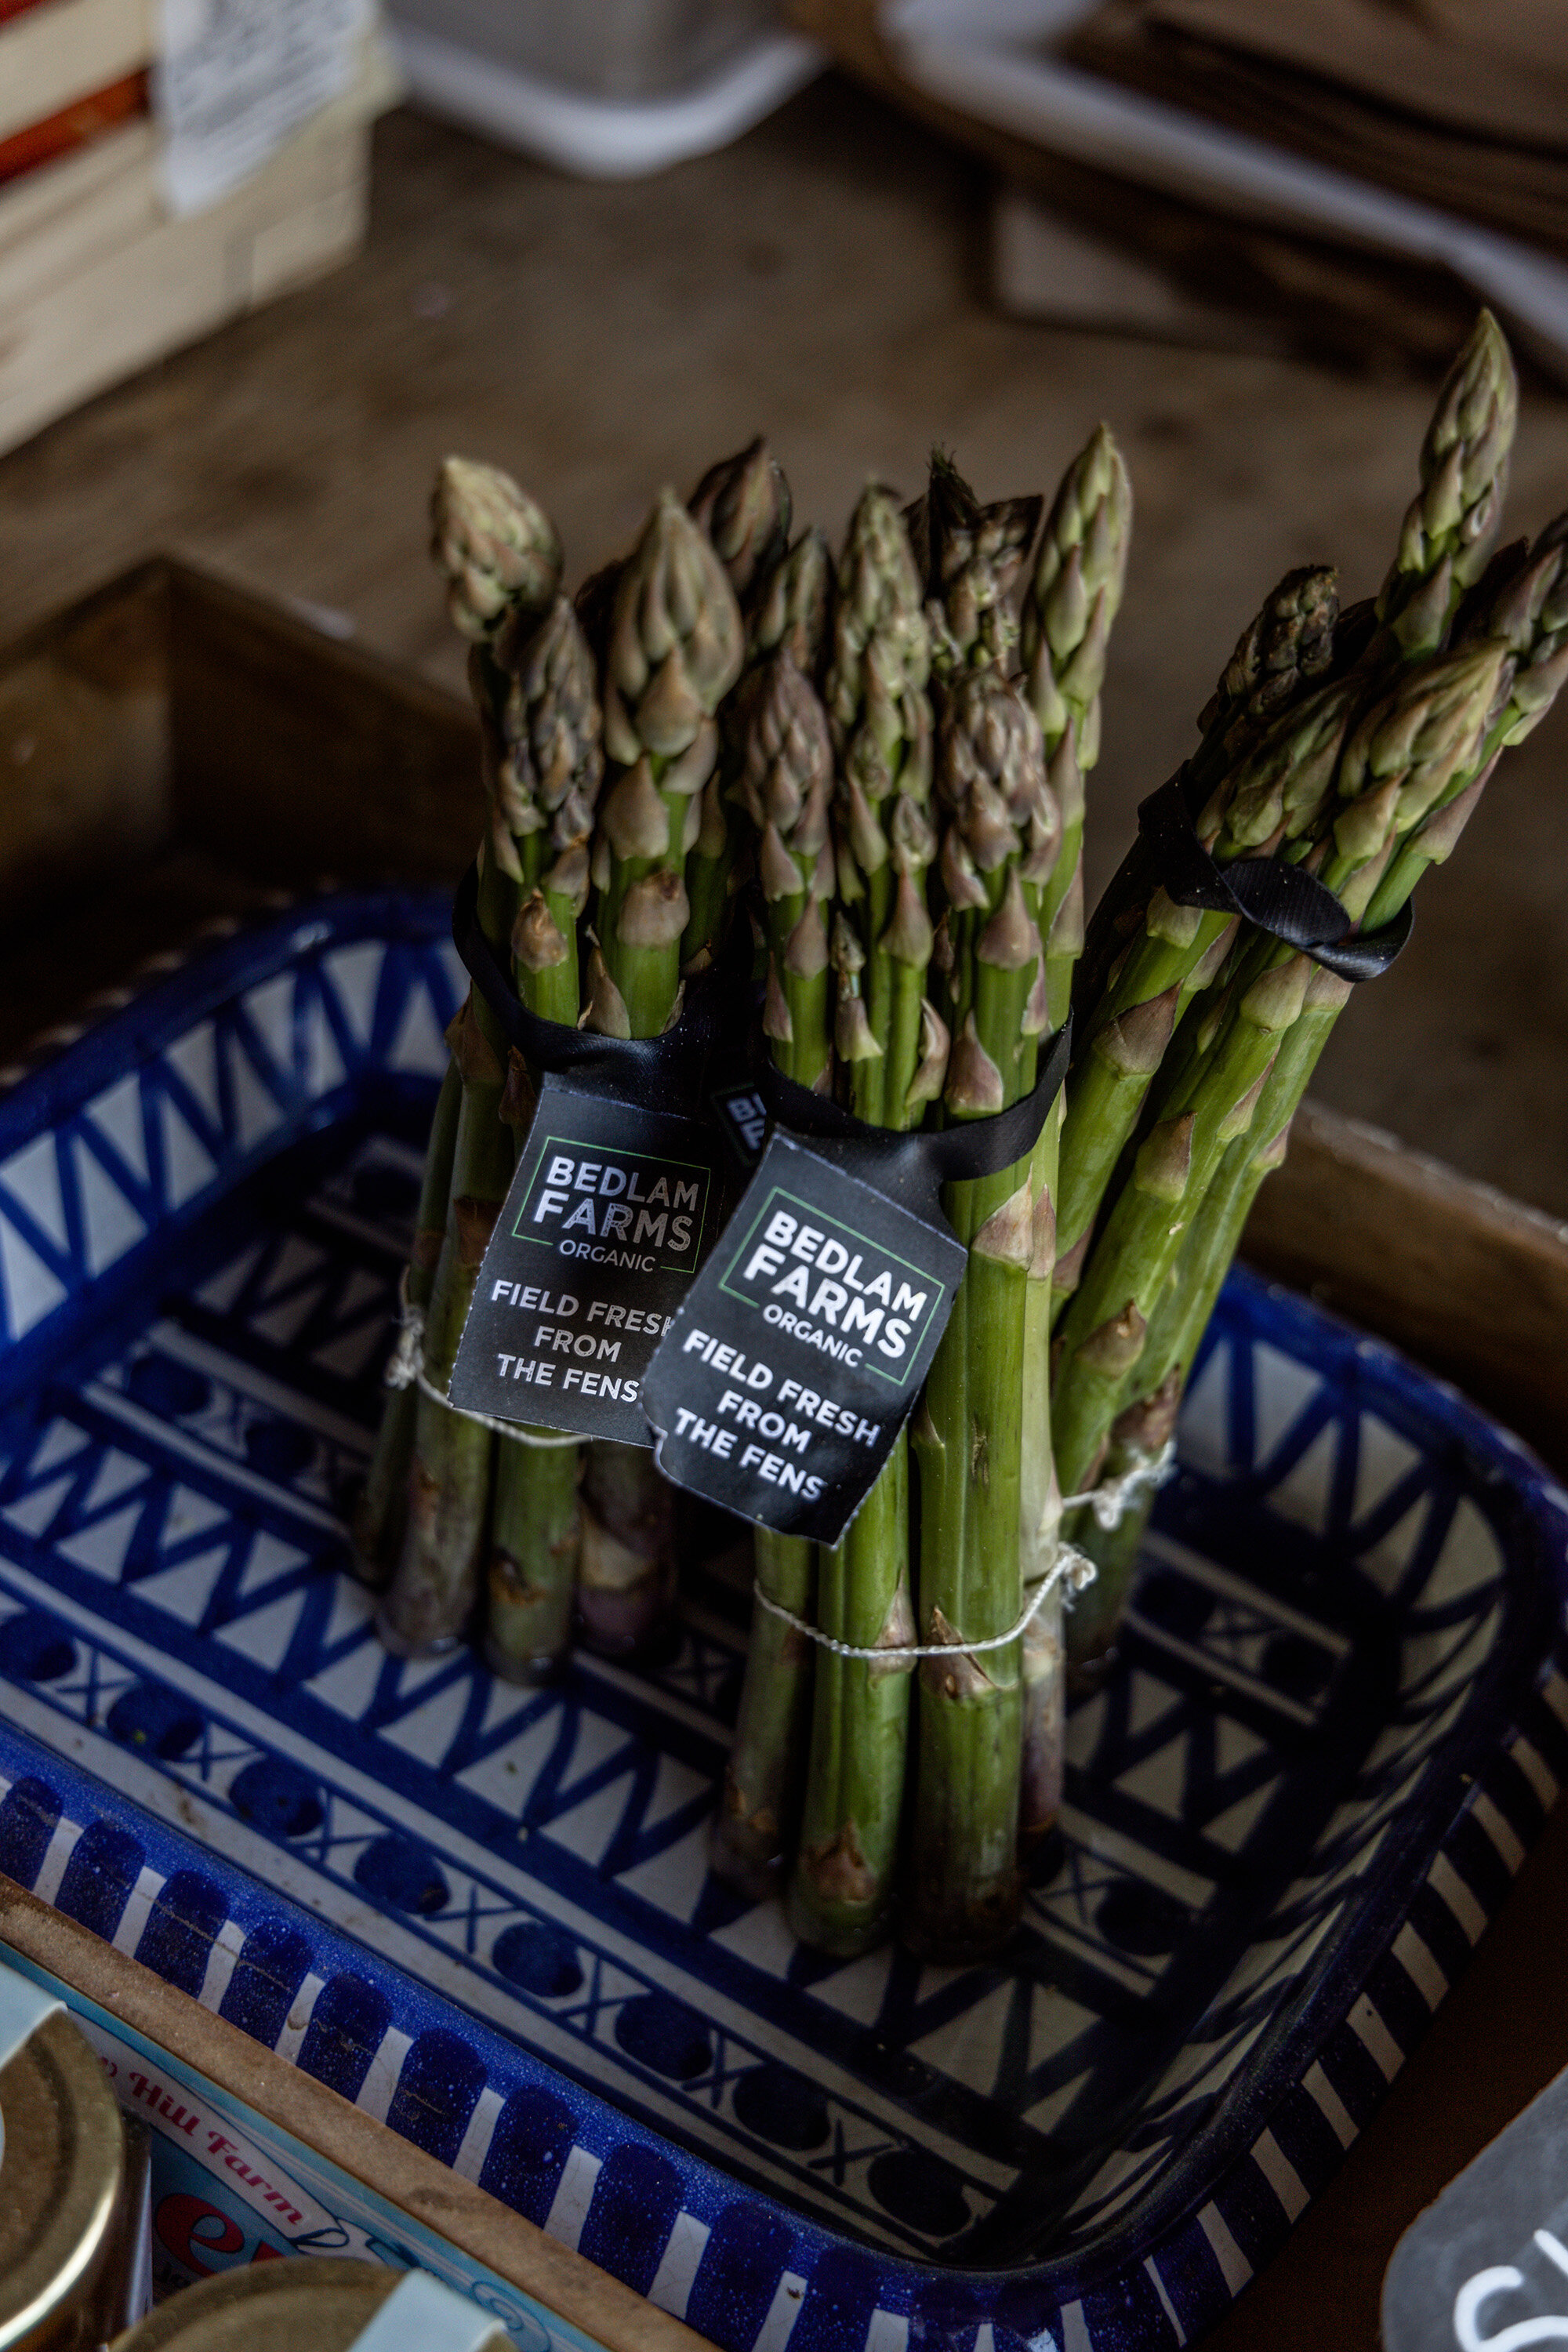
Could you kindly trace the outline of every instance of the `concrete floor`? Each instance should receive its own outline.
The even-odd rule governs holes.
[[[143,374],[0,462],[0,637],[153,549],[169,548],[259,588],[345,614],[361,640],[457,685],[462,666],[424,554],[424,505],[434,462],[448,448],[492,457],[514,470],[556,514],[575,579],[626,544],[661,481],[688,488],[711,458],[765,429],[793,479],[799,510],[837,533],[868,472],[914,489],[932,440],[951,446],[984,496],[1051,485],[1100,416],[1109,419],[1128,455],[1140,506],[1128,592],[1110,660],[1103,760],[1091,785],[1090,883],[1104,879],[1130,837],[1134,806],[1191,747],[1194,721],[1242,625],[1284,568],[1310,559],[1338,561],[1346,601],[1376,586],[1410,493],[1431,387],[1357,380],[1271,359],[1205,353],[1022,325],[994,316],[984,298],[985,187],[971,165],[832,77],[730,151],[640,185],[581,185],[403,111],[378,127],[372,237],[353,266]],[[1341,1024],[1317,1083],[1328,1100],[1568,1217],[1568,974],[1559,878],[1568,863],[1567,711],[1510,759],[1455,863],[1424,885],[1415,941],[1394,973],[1358,999]],[[1524,403],[1509,530],[1534,529],[1568,497],[1568,402],[1530,386]]]

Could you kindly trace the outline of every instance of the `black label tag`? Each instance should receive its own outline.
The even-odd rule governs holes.
[[[770,1112],[763,1096],[750,1081],[717,1087],[710,1098],[731,1152],[741,1167],[750,1172],[760,1159],[766,1138]]]
[[[720,1191],[711,1130],[690,1119],[585,1093],[547,1075],[508,1197],[486,1252],[448,1391],[455,1405],[514,1422],[647,1446],[652,1444],[642,1404],[643,1377],[720,1228]]]
[[[1382,2336],[1389,2352],[1424,2352],[1457,2345],[1466,2352],[1568,2339],[1568,2074],[1561,2074],[1452,2182],[1401,2238],[1386,2273],[1382,2302]]]
[[[831,1544],[838,1541],[873,1483],[924,1380],[964,1270],[967,1254],[952,1235],[849,1174],[847,1151],[831,1160],[775,1132],[740,1204],[649,1366],[643,1405],[658,1435],[658,1465],[667,1477],[742,1516],[781,1531]]]

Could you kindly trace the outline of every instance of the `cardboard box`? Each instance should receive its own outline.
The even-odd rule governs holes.
[[[370,41],[356,86],[299,128],[261,169],[205,210],[175,218],[166,204],[161,173],[162,133],[151,117],[137,118],[0,187],[0,453],[98,392],[228,320],[345,261],[362,242],[366,226],[371,123],[398,95],[397,76],[380,40]],[[0,138],[153,60],[147,0],[53,0],[0,27]]]

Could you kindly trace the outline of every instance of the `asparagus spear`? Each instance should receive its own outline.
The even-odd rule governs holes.
[[[369,1471],[354,1507],[352,1529],[354,1573],[374,1591],[388,1582],[402,1549],[406,1526],[407,1487],[418,1393],[413,1384],[387,1391]],[[405,1298],[408,1308],[422,1315],[428,1306],[443,1239],[462,1087],[455,1063],[447,1064],[428,1141],[412,1252],[405,1276]]]
[[[873,483],[857,505],[841,568],[826,697],[839,761],[839,893],[858,944],[858,983],[849,1001],[860,1003],[852,1047],[840,1036],[853,1108],[868,1123],[901,1129],[919,1115],[907,1097],[921,1060],[921,1001],[932,939],[921,881],[936,847],[926,812],[930,793],[929,637],[908,539],[891,494]]]
[[[447,570],[453,616],[470,639],[469,680],[481,719],[489,816],[479,856],[478,920],[493,952],[505,956],[519,908],[520,887],[500,848],[506,829],[496,814],[501,785],[505,675],[494,657],[499,635],[552,601],[560,572],[559,539],[539,509],[503,473],[466,460],[448,458],[439,470],[432,500],[434,553]],[[397,1564],[378,1616],[384,1640],[405,1653],[444,1644],[459,1635],[474,1604],[489,1500],[493,1446],[489,1433],[421,1391],[416,1406],[405,1531]],[[445,1393],[484,1249],[510,1181],[514,1139],[500,1116],[509,1045],[489,1007],[471,992],[447,1034],[462,1083],[444,1237],[426,1313],[423,1361],[427,1381]]]
[[[489,1505],[493,1445],[489,1432],[421,1390],[417,1398],[405,1543],[377,1619],[386,1646],[410,1655],[448,1645],[461,1635],[474,1607]],[[445,1235],[426,1316],[423,1358],[427,1380],[444,1396],[486,1246],[512,1176],[513,1139],[500,1115],[506,1067],[489,1041],[472,991],[447,1034],[462,1085]],[[481,919],[495,916],[494,861],[487,861],[481,876]]]
[[[1128,1179],[1105,1219],[1062,1327],[1062,1359],[1052,1404],[1060,1474],[1068,1492],[1087,1486],[1100,1467],[1124,1383],[1142,1356],[1148,1327],[1182,1243],[1229,1143],[1248,1132],[1271,1066],[1303,1005],[1311,968],[1304,956],[1279,946],[1256,979],[1245,973],[1204,1018],[1195,1066],[1140,1145]],[[1399,838],[1433,808],[1450,782],[1479,765],[1489,721],[1509,681],[1511,660],[1503,646],[1483,644],[1409,667],[1356,726],[1346,743],[1336,783],[1337,809],[1321,872],[1356,920],[1363,916]]]
[[[1489,310],[1484,310],[1445,380],[1419,457],[1420,488],[1405,518],[1397,553],[1377,600],[1377,618],[1405,653],[1431,649],[1440,644],[1463,589],[1480,576],[1500,522],[1518,407],[1517,382],[1507,341]]]
[[[496,796],[498,863],[505,855],[524,898],[510,934],[514,978],[520,1000],[542,1019],[574,1026],[579,1003],[577,923],[588,894],[588,838],[604,767],[593,656],[569,602],[558,596],[544,622],[520,642],[503,636],[497,652],[511,680],[502,721],[507,748]],[[498,1449],[488,1566],[487,1663],[507,1679],[534,1681],[552,1674],[569,1646],[579,1530],[580,1448],[510,1441]],[[514,1055],[512,1100],[521,1118],[531,1115],[531,1091]]]
[[[599,814],[605,871],[595,910],[602,974],[595,968],[590,1024],[624,1037],[658,1034],[677,1013],[680,975],[680,943],[689,915],[684,867],[700,824],[700,793],[718,761],[719,735],[713,714],[740,673],[743,630],[735,598],[710,543],[670,490],[665,490],[616,583],[605,672],[605,749],[619,771]]]
[[[477,644],[489,640],[514,612],[537,613],[548,607],[558,587],[563,562],[560,540],[548,517],[509,475],[488,464],[449,456],[439,467],[431,504],[433,557],[448,579],[448,614],[461,634]]]
[[[601,1034],[641,1038],[662,1033],[679,1011],[681,941],[689,913],[684,870],[700,824],[700,794],[718,761],[719,735],[713,714],[740,673],[743,641],[742,618],[726,574],[706,534],[667,488],[616,581],[605,676],[605,744],[617,772],[599,808],[592,863],[597,938],[588,961],[584,1023]],[[666,1611],[674,1579],[674,1496],[644,1449],[599,1441],[589,1446],[584,1477],[577,1601],[584,1641],[613,1655],[642,1648]]]
[[[1100,733],[1100,694],[1110,635],[1122,595],[1133,508],[1128,471],[1108,428],[1102,424],[1066,471],[1047,518],[1022,614],[1022,646],[1028,697],[1040,724],[1063,825],[1063,841],[1044,911],[1051,1026],[1065,1021],[1071,996],[1074,969],[1084,941],[1081,855],[1084,817],[1082,778],[1098,761]]]
[[[1409,897],[1423,870],[1448,856],[1500,751],[1524,740],[1549,710],[1568,672],[1568,514],[1563,514],[1542,530],[1521,564],[1480,611],[1463,642],[1474,639],[1503,643],[1516,660],[1506,702],[1489,727],[1478,775],[1456,775],[1438,796],[1429,814],[1403,836],[1367,909],[1366,929],[1373,930],[1391,920]],[[1468,803],[1456,824],[1448,813],[1462,797]]]
[[[833,564],[824,535],[814,526],[803,532],[763,581],[750,610],[748,625],[748,657],[758,664],[781,648],[786,650],[803,676],[816,678],[826,641],[834,586]]]
[[[835,1040],[854,1109],[870,1123],[903,1129],[918,1123],[941,1078],[941,1028],[922,996],[932,934],[921,881],[934,846],[925,809],[930,786],[929,644],[917,573],[903,525],[890,493],[871,484],[854,513],[839,575],[826,700],[838,758],[839,895],[829,950],[838,982]],[[910,1663],[849,1660],[824,1651],[816,1662],[810,1755],[798,1848],[786,1897],[790,1926],[803,1940],[846,1957],[867,1948],[888,1931],[904,1781]],[[841,1544],[817,1549],[817,1622],[824,1633],[858,1647],[901,1648],[913,1642],[909,1563],[907,1443],[902,1433]]]
[[[710,467],[687,502],[693,520],[707,532],[743,610],[781,559],[789,542],[792,503],[787,479],[761,436],[743,450]]]
[[[740,786],[746,735],[755,698],[763,689],[763,676],[773,655],[785,650],[802,676],[816,682],[820,677],[833,589],[833,564],[823,534],[813,526],[795,541],[755,590],[747,615],[746,663],[740,680],[720,712],[724,748],[720,775],[705,788],[703,827],[713,833],[708,799],[720,789],[733,823],[733,806],[741,803]],[[754,829],[742,823],[728,836],[731,859],[726,887],[731,895],[753,878]]]
[[[1239,726],[1254,730],[1269,722],[1328,670],[1333,658],[1339,609],[1337,574],[1331,566],[1298,566],[1284,575],[1243,633],[1197,724],[1204,738],[1200,759],[1211,742],[1221,754],[1233,758],[1241,747],[1232,731]]]
[[[829,824],[832,753],[823,706],[784,646],[763,668],[750,705],[738,796],[755,835],[769,963],[764,1024],[776,1064],[798,1083],[814,1088],[826,1081],[831,1061],[826,936],[822,909],[833,893],[833,865]],[[719,1875],[755,1899],[769,1891],[791,1843],[809,1725],[815,1645],[771,1611],[754,1610],[745,1676],[722,1801],[713,1827],[712,1863]],[[753,1538],[757,1590],[807,1621],[816,1602],[816,1546],[760,1528]]]
[[[932,453],[927,492],[906,517],[913,549],[925,578],[933,669],[944,684],[970,667],[995,666],[1005,677],[1013,673],[1019,632],[1012,594],[1037,531],[1044,501],[1038,497],[1016,498],[982,507],[949,457],[939,450]]]
[[[1016,1623],[1022,1611],[1026,1435],[1022,1420],[1029,1274],[1036,1244],[1032,1152],[999,1176],[948,1186],[943,1207],[970,1259],[914,1424],[921,1500],[920,1622],[930,1643],[991,1639]],[[958,1121],[995,1114],[1033,1087],[1038,1039],[1047,1022],[1041,934],[1023,884],[1030,814],[1048,796],[1043,740],[1028,703],[993,669],[969,673],[951,697],[942,730],[938,782],[947,817],[941,856],[952,957],[949,995],[955,1038],[942,1102],[947,1118]],[[1023,1738],[1019,1644],[926,1660],[921,1664],[919,1760],[911,1855],[910,1930],[921,1949],[945,1961],[964,1961],[995,1949],[1016,1925],[1019,1895],[1017,1852]],[[1036,1444],[1047,1435],[1042,1416],[1028,1433]]]
[[[692,516],[708,532],[746,617],[746,650],[749,656],[754,645],[756,609],[786,556],[792,502],[786,478],[760,436],[744,450],[710,469],[688,503]],[[731,889],[735,847],[729,802],[742,722],[732,708],[742,698],[743,683],[733,689],[720,711],[721,756],[703,788],[699,832],[688,859],[686,876],[689,912],[680,950],[682,971],[703,970],[719,948]]]

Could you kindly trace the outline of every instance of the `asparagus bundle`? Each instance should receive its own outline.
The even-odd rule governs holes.
[[[1262,1089],[1288,1034],[1301,1014],[1311,966],[1304,953],[1279,946],[1265,955],[1256,978],[1244,970],[1200,1023],[1194,1067],[1159,1105],[1159,1116],[1138,1147],[1128,1180],[1110,1208],[1061,1329],[1062,1357],[1052,1413],[1062,1475],[1074,1488],[1089,1484],[1097,1471],[1117,1392],[1142,1353],[1149,1320],[1178,1255],[1180,1243],[1228,1144],[1249,1130]],[[1321,878],[1360,920],[1391,854],[1403,816],[1405,830],[1431,807],[1447,783],[1479,766],[1489,718],[1507,681],[1505,648],[1486,644],[1413,666],[1358,727],[1346,743]]]
[[[1285,710],[1260,737],[1252,713],[1236,714],[1259,626],[1244,638],[1205,717],[1205,740],[1184,777],[1190,806],[1207,790],[1196,828],[1219,862],[1236,852],[1233,839],[1211,832],[1216,818],[1247,824],[1249,808],[1275,821],[1253,851],[1308,860],[1331,887],[1345,884],[1347,909],[1376,930],[1409,897],[1421,854],[1376,838],[1376,809],[1355,820],[1339,803],[1368,782],[1359,749],[1368,701],[1403,665],[1415,675],[1393,729],[1452,721],[1465,687],[1431,665],[1497,530],[1517,399],[1507,345],[1485,312],[1445,382],[1421,455],[1421,485],[1375,610],[1350,615],[1310,633],[1311,667],[1322,670],[1332,637],[1331,683],[1302,695],[1307,662],[1281,663]],[[1058,1279],[1058,1318],[1069,1307],[1091,1244],[1101,1266],[1126,1269],[1109,1240],[1110,1187],[1135,1130],[1142,1150],[1189,1095],[1222,1039],[1201,990],[1221,975],[1236,1002],[1288,961],[1265,940],[1232,942],[1221,919],[1173,908],[1157,887],[1141,910],[1123,905],[1101,926],[1097,998],[1079,1014],[1090,1042],[1069,1083],[1064,1208],[1072,1226]],[[1251,1117],[1241,1116],[1212,1179],[1187,1182],[1169,1223],[1181,1237],[1145,1329],[1137,1328],[1142,1295],[1131,1285],[1119,1303],[1124,1321],[1095,1343],[1127,1360],[1114,1376],[1068,1358],[1087,1326],[1076,1304],[1062,1327],[1061,1388],[1054,1423],[1080,1478],[1113,1478],[1160,1450],[1173,1427],[1184,1381],[1258,1183],[1283,1157],[1293,1107],[1349,990],[1328,971],[1304,969],[1302,1010],[1286,1024]],[[1081,1514],[1072,1531],[1098,1561],[1099,1580],[1072,1621],[1073,1656],[1082,1662],[1106,1652],[1147,1514],[1148,1496],[1107,1534]],[[1443,855],[1458,833],[1443,812],[1466,791],[1463,762],[1458,780],[1436,790],[1431,847]],[[1328,833],[1350,842],[1361,822],[1374,838],[1369,866],[1357,868]],[[1179,951],[1158,961],[1149,930],[1187,935],[1164,943]],[[1155,1024],[1154,982],[1177,986]],[[1401,838],[1412,824],[1418,787],[1406,793]],[[1338,794],[1323,794],[1324,763],[1342,779]],[[1123,944],[1118,961],[1106,962],[1116,919]],[[1134,1039],[1128,1055],[1120,1022],[1130,1013]],[[1136,1189],[1137,1167],[1115,1181]],[[1134,1063],[1110,1075],[1108,1060]]]
[[[1043,501],[1018,499],[983,509],[947,459],[936,459],[927,497],[908,517],[931,590],[924,616],[941,656],[942,849],[935,868],[917,579],[890,499],[873,486],[856,512],[841,571],[828,690],[838,761],[837,904],[826,944],[836,982],[835,1045],[841,1092],[865,1119],[894,1127],[985,1116],[1030,1090],[1047,1016],[1045,937],[1062,898],[1055,882],[1063,831],[1038,721],[1009,677],[1018,636],[1007,593],[1025,565]],[[998,1180],[952,1188],[948,1211],[973,1254],[914,1433],[921,1475],[921,1637],[952,1652],[924,1665],[913,1874],[902,1890],[915,1935],[949,1956],[994,1947],[1015,1916],[1020,1785],[1030,1788],[1029,1825],[1042,1827],[1059,1787],[1060,1617],[1042,1609],[1023,1644],[966,1654],[956,1624],[984,1642],[1018,1621],[1026,1577],[1037,1583],[1055,1557],[1055,1511],[1045,1399],[1055,1130],[1050,1121],[1038,1150]],[[788,1906],[798,1933],[847,1955],[885,1933],[892,1899],[904,1778],[910,1659],[816,1654],[771,1612],[758,1611],[725,1811],[714,1835],[715,1866],[750,1893],[765,1886],[802,1812]],[[754,791],[741,795],[752,824],[769,958],[764,1027],[780,1065],[807,1084],[821,1084],[827,1060],[820,987],[823,928],[806,885],[809,851],[818,894],[833,887],[815,827],[786,851],[785,825],[805,804],[773,776],[774,803]],[[901,1445],[840,1545],[816,1559],[818,1630],[859,1650],[905,1649],[915,1638],[905,1564],[910,1509]],[[812,1552],[763,1533],[758,1543],[759,1591],[805,1618],[810,1606]],[[1077,476],[1099,503],[1125,477],[1103,434]],[[814,1723],[804,1800],[793,1785],[795,1729],[809,1685]],[[1065,496],[1056,509],[1064,542],[1073,538]],[[1095,639],[1103,663],[1107,597]],[[1034,1754],[1025,1742],[1026,1680]]]
[[[1284,1159],[1292,1118],[1337,1018],[1352,992],[1351,985],[1321,969],[1308,982],[1301,1013],[1288,1034],[1261,1096],[1250,1130],[1230,1146],[1183,1244],[1177,1280],[1168,1285],[1112,1428],[1107,1467],[1113,1475],[1133,1448],[1157,1452],[1169,1432],[1183,1389],[1263,1177]],[[1523,740],[1545,714],[1568,674],[1568,521],[1566,515],[1547,529],[1474,616],[1468,635],[1484,645],[1505,647],[1515,664],[1502,708],[1489,722],[1478,757],[1448,777],[1428,812],[1401,832],[1368,906],[1363,927],[1373,931],[1394,919],[1427,867],[1447,862],[1479,803],[1502,750]]]

